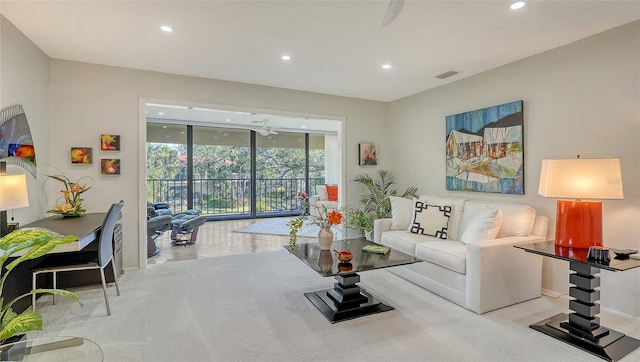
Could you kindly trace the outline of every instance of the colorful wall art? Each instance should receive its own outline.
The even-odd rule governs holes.
[[[101,150],[110,151],[119,151],[120,149],[120,135],[106,134],[101,134]]]
[[[463,113],[446,116],[446,189],[511,194],[524,194],[524,158],[523,115],[523,100]]]
[[[23,168],[35,178],[37,176],[36,167],[36,157],[34,144],[25,112],[21,105],[12,105],[0,111],[0,159],[10,164],[18,166]]]
[[[92,148],[88,147],[72,147],[70,152],[71,158],[71,163],[76,164],[91,164],[93,159],[92,154]]]
[[[104,175],[120,175],[120,169],[121,163],[120,159],[101,159],[101,174]]]
[[[359,165],[377,165],[378,160],[377,159],[377,154],[376,152],[377,148],[376,144],[366,143],[359,143]]]

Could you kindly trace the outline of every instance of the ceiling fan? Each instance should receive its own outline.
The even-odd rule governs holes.
[[[255,129],[253,130],[263,136],[275,135],[279,133],[275,131],[272,128],[267,126],[268,120],[266,119],[261,120],[263,121],[253,121],[253,123],[261,123],[263,124],[262,128]]]
[[[390,0],[386,11],[384,15],[381,23],[379,29],[381,29],[385,27],[395,20],[398,17],[404,6],[405,0]]]

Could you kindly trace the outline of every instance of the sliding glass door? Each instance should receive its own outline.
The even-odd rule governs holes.
[[[151,202],[168,202],[174,213],[191,208],[198,209],[211,218],[237,218],[294,215],[299,213],[302,208],[299,195],[303,192],[315,191],[315,184],[324,183],[324,136],[299,133],[279,132],[264,136],[257,132],[244,129],[183,125],[174,125],[148,122],[147,127],[147,200]]]

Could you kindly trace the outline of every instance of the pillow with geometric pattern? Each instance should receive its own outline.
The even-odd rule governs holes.
[[[432,205],[422,201],[416,201],[413,212],[414,213],[412,223],[409,228],[410,233],[427,235],[442,239],[447,239],[447,233],[449,221],[453,207],[450,205]]]

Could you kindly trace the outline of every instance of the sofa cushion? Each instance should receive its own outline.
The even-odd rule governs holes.
[[[409,255],[415,255],[415,249],[417,244],[433,239],[434,240],[439,240],[428,236],[417,234],[413,234],[405,230],[399,231],[387,231],[383,233],[380,242],[384,245]]]
[[[467,248],[466,244],[458,241],[444,240],[434,240],[432,241],[427,241],[417,244],[415,248],[415,256],[420,259],[436,264],[461,274],[466,274],[466,262]]]
[[[495,209],[501,209],[503,216],[502,224],[498,233],[497,238],[513,236],[529,236],[534,223],[536,214],[535,209],[527,205],[511,203],[482,201],[476,200],[468,200],[464,207],[473,207],[477,204],[486,206]]]
[[[327,195],[327,200],[332,201],[338,201],[338,186],[336,185],[326,185]]]
[[[415,201],[413,221],[409,228],[410,233],[432,236],[442,239],[447,239],[447,231],[449,220],[452,210],[452,206],[448,205],[435,205],[420,201]]]
[[[460,229],[460,224],[463,212],[465,208],[465,199],[456,197],[448,197],[433,195],[421,195],[418,200],[425,200],[432,204],[439,205],[451,205],[453,208],[450,219],[448,227],[448,240],[454,240],[459,241],[459,238],[462,232]]]
[[[414,204],[414,200],[401,197],[390,196],[392,220],[391,230],[408,230],[411,221]]]
[[[328,200],[328,194],[327,190],[326,185],[316,185],[316,193],[318,196],[319,200]]]
[[[468,205],[463,216],[461,224],[461,228],[463,231],[460,240],[466,244],[471,242],[495,239],[498,233],[502,223],[503,217],[501,210],[492,208],[482,205],[483,206],[474,211]]]

